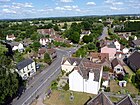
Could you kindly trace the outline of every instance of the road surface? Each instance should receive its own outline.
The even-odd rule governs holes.
[[[76,49],[74,48],[67,50],[58,50],[57,48],[57,57],[55,61],[47,68],[43,70],[44,71],[40,73],[37,77],[36,79],[36,76],[33,82],[34,83],[29,84],[29,85],[25,91],[19,98],[18,100],[16,97],[16,100],[15,98],[11,104],[14,105],[28,105],[33,102],[36,98],[37,97],[44,93],[45,93],[46,89],[49,88],[50,85],[52,81],[56,79],[60,73],[61,71],[61,65],[62,59],[65,55],[65,57],[71,56],[72,53],[76,51]]]
[[[102,34],[99,38],[99,40],[104,40],[107,36],[108,38],[108,27],[104,27],[103,30]]]

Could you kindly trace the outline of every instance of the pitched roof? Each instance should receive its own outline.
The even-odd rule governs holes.
[[[56,52],[56,50],[51,48],[52,49],[47,49],[47,52],[50,54],[52,54]]]
[[[96,64],[92,62],[87,59],[82,59],[82,60],[78,66],[79,68],[78,72],[84,79],[88,79],[89,77],[89,73],[91,73],[89,72],[94,73],[95,77],[94,75],[94,81],[99,81],[100,77],[100,74],[102,65],[100,64]]]
[[[77,58],[71,57],[66,59],[72,66],[74,62],[76,62],[76,66],[78,66],[80,63],[82,59],[83,58]]]
[[[136,105],[130,96],[131,95],[128,95],[125,97],[120,101],[115,105]]]
[[[12,47],[17,46],[21,43],[18,42],[10,42],[12,43],[7,43],[12,46]]]
[[[8,38],[15,38],[14,34],[10,34],[12,35],[8,35]]]
[[[34,62],[34,61],[30,59],[26,59],[22,61],[17,64],[16,67],[19,71],[20,70],[22,69],[33,62]]]
[[[55,32],[53,28],[49,29],[39,29],[37,30],[39,33],[44,35],[45,34],[51,35]]]
[[[46,48],[40,48],[38,52],[40,54],[45,54],[46,50]]]
[[[87,105],[114,105],[108,97],[102,92],[101,93],[97,95],[97,96],[87,103]]]
[[[114,59],[113,59],[111,63],[113,67],[113,68],[119,64],[121,65],[120,61],[116,58]]]
[[[130,95],[125,96],[125,97],[116,104],[113,103],[108,97],[109,96],[106,96],[104,92],[99,93],[95,98],[94,98],[89,101],[86,105],[136,105],[132,99]]]
[[[98,53],[90,52],[90,56],[94,59],[94,58],[98,58],[102,60],[105,59],[109,60],[109,54],[107,53]]]
[[[130,62],[131,62],[131,64],[135,65],[139,70],[140,66],[140,53],[136,51],[134,53],[129,56],[127,60]]]
[[[136,40],[131,41],[136,45],[140,45],[140,39]]]

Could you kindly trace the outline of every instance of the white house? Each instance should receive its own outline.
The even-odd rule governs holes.
[[[102,75],[102,71],[103,67],[100,65],[98,65],[89,61],[86,61],[82,60],[78,67],[75,67],[73,71],[69,74],[69,84],[70,90],[74,91],[83,92],[95,94],[98,94],[98,92],[100,88],[101,79]]]
[[[114,44],[116,48],[117,51],[120,51],[121,47],[121,44],[117,41],[115,41]]]
[[[124,75],[125,75],[123,67],[120,61],[116,58],[114,59],[113,59],[111,63],[112,65],[112,67],[114,71],[116,74],[120,74],[120,73]]]
[[[48,38],[41,38],[39,42],[40,42],[41,45],[45,45],[50,42],[50,39]]]
[[[80,40],[86,35],[90,35],[91,33],[91,31],[89,30],[82,30],[80,36]]]
[[[67,58],[65,61],[64,59],[61,65],[62,70],[67,71],[65,72],[70,72],[75,68],[73,67],[77,67],[80,63],[80,61],[83,59],[79,58],[75,58],[69,57],[71,58]]]
[[[12,48],[13,51],[19,50],[17,51],[22,52],[24,51],[24,47],[22,43],[16,42],[13,42],[9,43]]]
[[[16,65],[16,72],[21,76],[23,80],[26,80],[31,77],[36,73],[36,69],[35,62],[34,61],[30,59],[25,59],[27,60],[24,60],[20,62]]]
[[[6,40],[12,41],[16,39],[13,33],[12,35],[8,35],[6,36]]]

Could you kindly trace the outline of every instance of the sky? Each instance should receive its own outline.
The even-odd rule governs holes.
[[[105,15],[124,14],[140,14],[140,0],[0,0],[0,19],[19,19],[28,18],[55,17],[60,17],[77,16],[96,15]]]

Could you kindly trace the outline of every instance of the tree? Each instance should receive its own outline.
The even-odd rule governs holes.
[[[59,28],[57,24],[56,23],[53,27],[55,31],[59,31]]]
[[[137,86],[140,90],[140,81],[139,83],[140,79],[140,68],[138,71],[137,69],[135,81],[137,85]]]
[[[74,43],[78,43],[80,39],[80,34],[78,32],[74,32],[72,35],[71,34],[69,39]]]
[[[35,41],[32,45],[34,51],[37,52],[38,50],[41,46],[41,44],[40,43],[36,41],[36,43]]]
[[[47,64],[51,64],[51,59],[49,54],[47,53],[45,53],[44,56],[44,62],[49,63]]]
[[[63,28],[66,29],[67,29],[67,23],[65,21]]]
[[[82,38],[84,43],[88,43],[93,41],[92,37],[87,35],[86,35]]]
[[[6,56],[5,57],[5,48],[4,46],[0,44],[0,50],[1,48],[0,53],[0,104],[4,104],[6,100],[6,98],[12,97],[15,93],[16,95],[16,93],[18,89],[18,83],[17,74],[12,72],[14,70],[11,58]],[[3,48],[4,50],[2,50]]]

